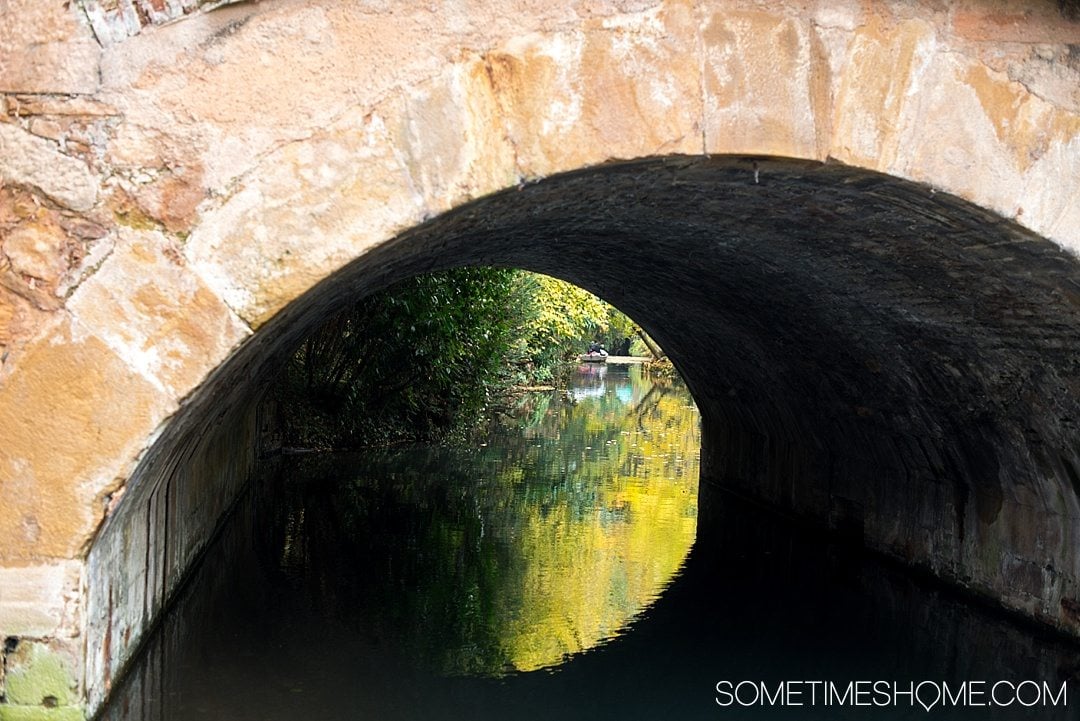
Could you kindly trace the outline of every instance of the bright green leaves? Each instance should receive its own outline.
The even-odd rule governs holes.
[[[462,268],[413,277],[355,302],[304,339],[278,385],[278,398],[282,403],[286,444],[313,447],[353,447],[438,438],[479,417],[485,404],[498,392],[515,383],[550,381],[560,363],[586,350],[590,340],[610,341],[613,333],[628,337],[635,329],[631,321],[608,304],[583,289],[550,277],[516,270],[489,268]]]

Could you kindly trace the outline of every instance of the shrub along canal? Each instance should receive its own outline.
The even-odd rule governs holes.
[[[690,395],[678,381],[650,380],[637,366],[583,365],[567,392],[528,395],[490,430],[462,447],[419,446],[351,454],[305,454],[270,459],[103,713],[109,721],[333,719],[882,719],[927,718],[927,710],[911,703],[810,705],[749,703],[753,691],[792,681],[886,681],[899,684],[1038,681],[1057,690],[1067,682],[1070,706],[987,708],[969,703],[933,706],[934,718],[1075,718],[1076,647],[1028,630],[882,562],[805,532],[736,499],[725,501],[713,535],[696,543],[699,417]],[[747,680],[736,704],[723,692]]]

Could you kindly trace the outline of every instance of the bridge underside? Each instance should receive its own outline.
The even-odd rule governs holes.
[[[266,418],[259,402],[267,383],[303,334],[348,299],[411,274],[452,265],[490,262],[552,273],[592,289],[629,312],[667,347],[697,396],[705,425],[701,533],[717,529],[710,511],[733,491],[842,533],[1074,636],[1080,636],[1079,281],[1080,241],[1080,24],[1070,2],[747,2],[743,0],[635,0],[453,3],[453,12],[433,14],[429,3],[343,3],[330,0],[120,1],[0,4],[0,348],[0,719],[78,718],[98,708],[249,478]],[[953,194],[875,174],[874,169]]]
[[[509,190],[449,212],[368,253],[287,307],[257,333],[199,389],[152,447],[90,552],[86,685],[92,708],[101,700],[224,513],[255,457],[261,392],[303,335],[347,300],[413,274],[459,265],[509,265],[556,275],[595,292],[637,319],[668,351],[696,397],[704,422],[701,534],[710,533],[710,512],[730,490],[823,525],[1073,635],[1080,635],[1080,276],[1080,264],[1055,245],[956,198],[882,175],[838,165],[749,157],[674,157],[601,166]]]

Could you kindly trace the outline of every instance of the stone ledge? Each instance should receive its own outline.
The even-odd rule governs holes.
[[[9,637],[72,637],[79,634],[81,625],[79,609],[83,563],[79,561],[62,561],[56,563],[18,567],[0,567],[0,640]]]

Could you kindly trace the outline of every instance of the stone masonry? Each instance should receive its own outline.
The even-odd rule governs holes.
[[[259,433],[259,380],[303,329],[344,297],[409,273],[460,262],[508,262],[561,274],[615,298],[622,275],[590,276],[605,261],[596,238],[619,236],[658,277],[653,306],[619,297],[670,346],[699,399],[706,422],[706,480],[802,513],[1067,633],[1080,633],[1077,544],[1080,446],[1076,352],[1080,238],[1080,24],[1074,3],[973,0],[869,3],[862,0],[468,0],[442,3],[310,0],[0,0],[0,641],[0,719],[82,718],[96,710],[243,483]],[[714,320],[708,359],[680,347],[674,328],[695,332]],[[719,394],[694,378],[719,367],[742,379]],[[771,382],[785,393],[745,402],[746,388]],[[846,489],[835,484],[835,469],[877,482]],[[670,234],[632,209],[664,208]],[[845,455],[837,440],[844,434],[874,449]],[[746,193],[773,178],[758,202]],[[761,311],[771,297],[786,314]],[[593,236],[574,231],[587,216]]]

